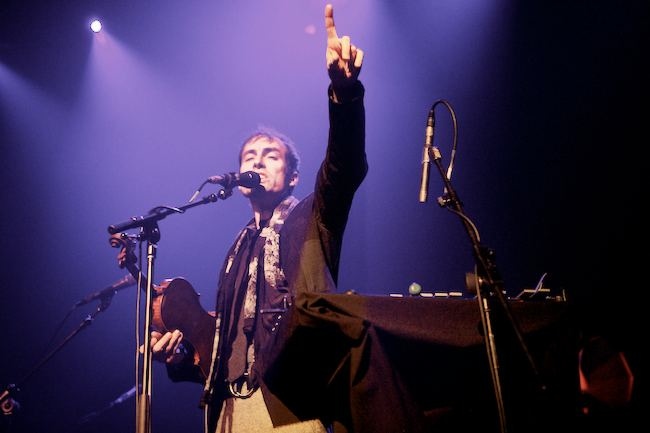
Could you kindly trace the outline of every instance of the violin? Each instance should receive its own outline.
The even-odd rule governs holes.
[[[214,336],[216,329],[216,320],[214,316],[206,311],[199,302],[199,295],[188,281],[181,277],[177,277],[163,280],[160,285],[152,285],[152,327],[157,331],[164,333],[179,329],[183,334],[183,344],[189,344],[194,348],[193,363],[198,367],[203,379],[209,374]],[[137,265],[137,258],[134,253],[135,240],[127,234],[117,233],[110,237],[111,246],[122,249],[118,255],[118,263],[120,268],[126,268],[136,280],[142,277],[143,287],[148,287],[146,279]]]

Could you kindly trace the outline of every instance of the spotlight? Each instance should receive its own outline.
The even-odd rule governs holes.
[[[96,33],[100,32],[102,25],[100,21],[96,19],[92,21],[90,25],[91,30]]]

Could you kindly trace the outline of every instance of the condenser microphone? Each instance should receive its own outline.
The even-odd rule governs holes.
[[[208,177],[207,182],[213,184],[218,184],[227,189],[230,189],[236,186],[241,186],[249,188],[253,188],[259,186],[261,179],[258,173],[252,171],[248,171],[243,173],[232,172],[222,175],[217,175]]]
[[[419,202],[422,203],[427,202],[429,181],[429,174],[431,162],[430,154],[432,149],[435,123],[434,112],[432,107],[428,115],[425,136],[425,142],[423,150],[421,183],[419,195]]]

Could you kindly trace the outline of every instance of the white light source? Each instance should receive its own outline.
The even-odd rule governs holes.
[[[98,20],[96,19],[91,22],[90,27],[93,32],[97,33],[101,30],[102,26],[101,22]]]

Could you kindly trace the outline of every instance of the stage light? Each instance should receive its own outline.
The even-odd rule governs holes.
[[[101,30],[102,26],[101,22],[98,20],[96,19],[91,22],[90,27],[93,32],[97,33]]]

